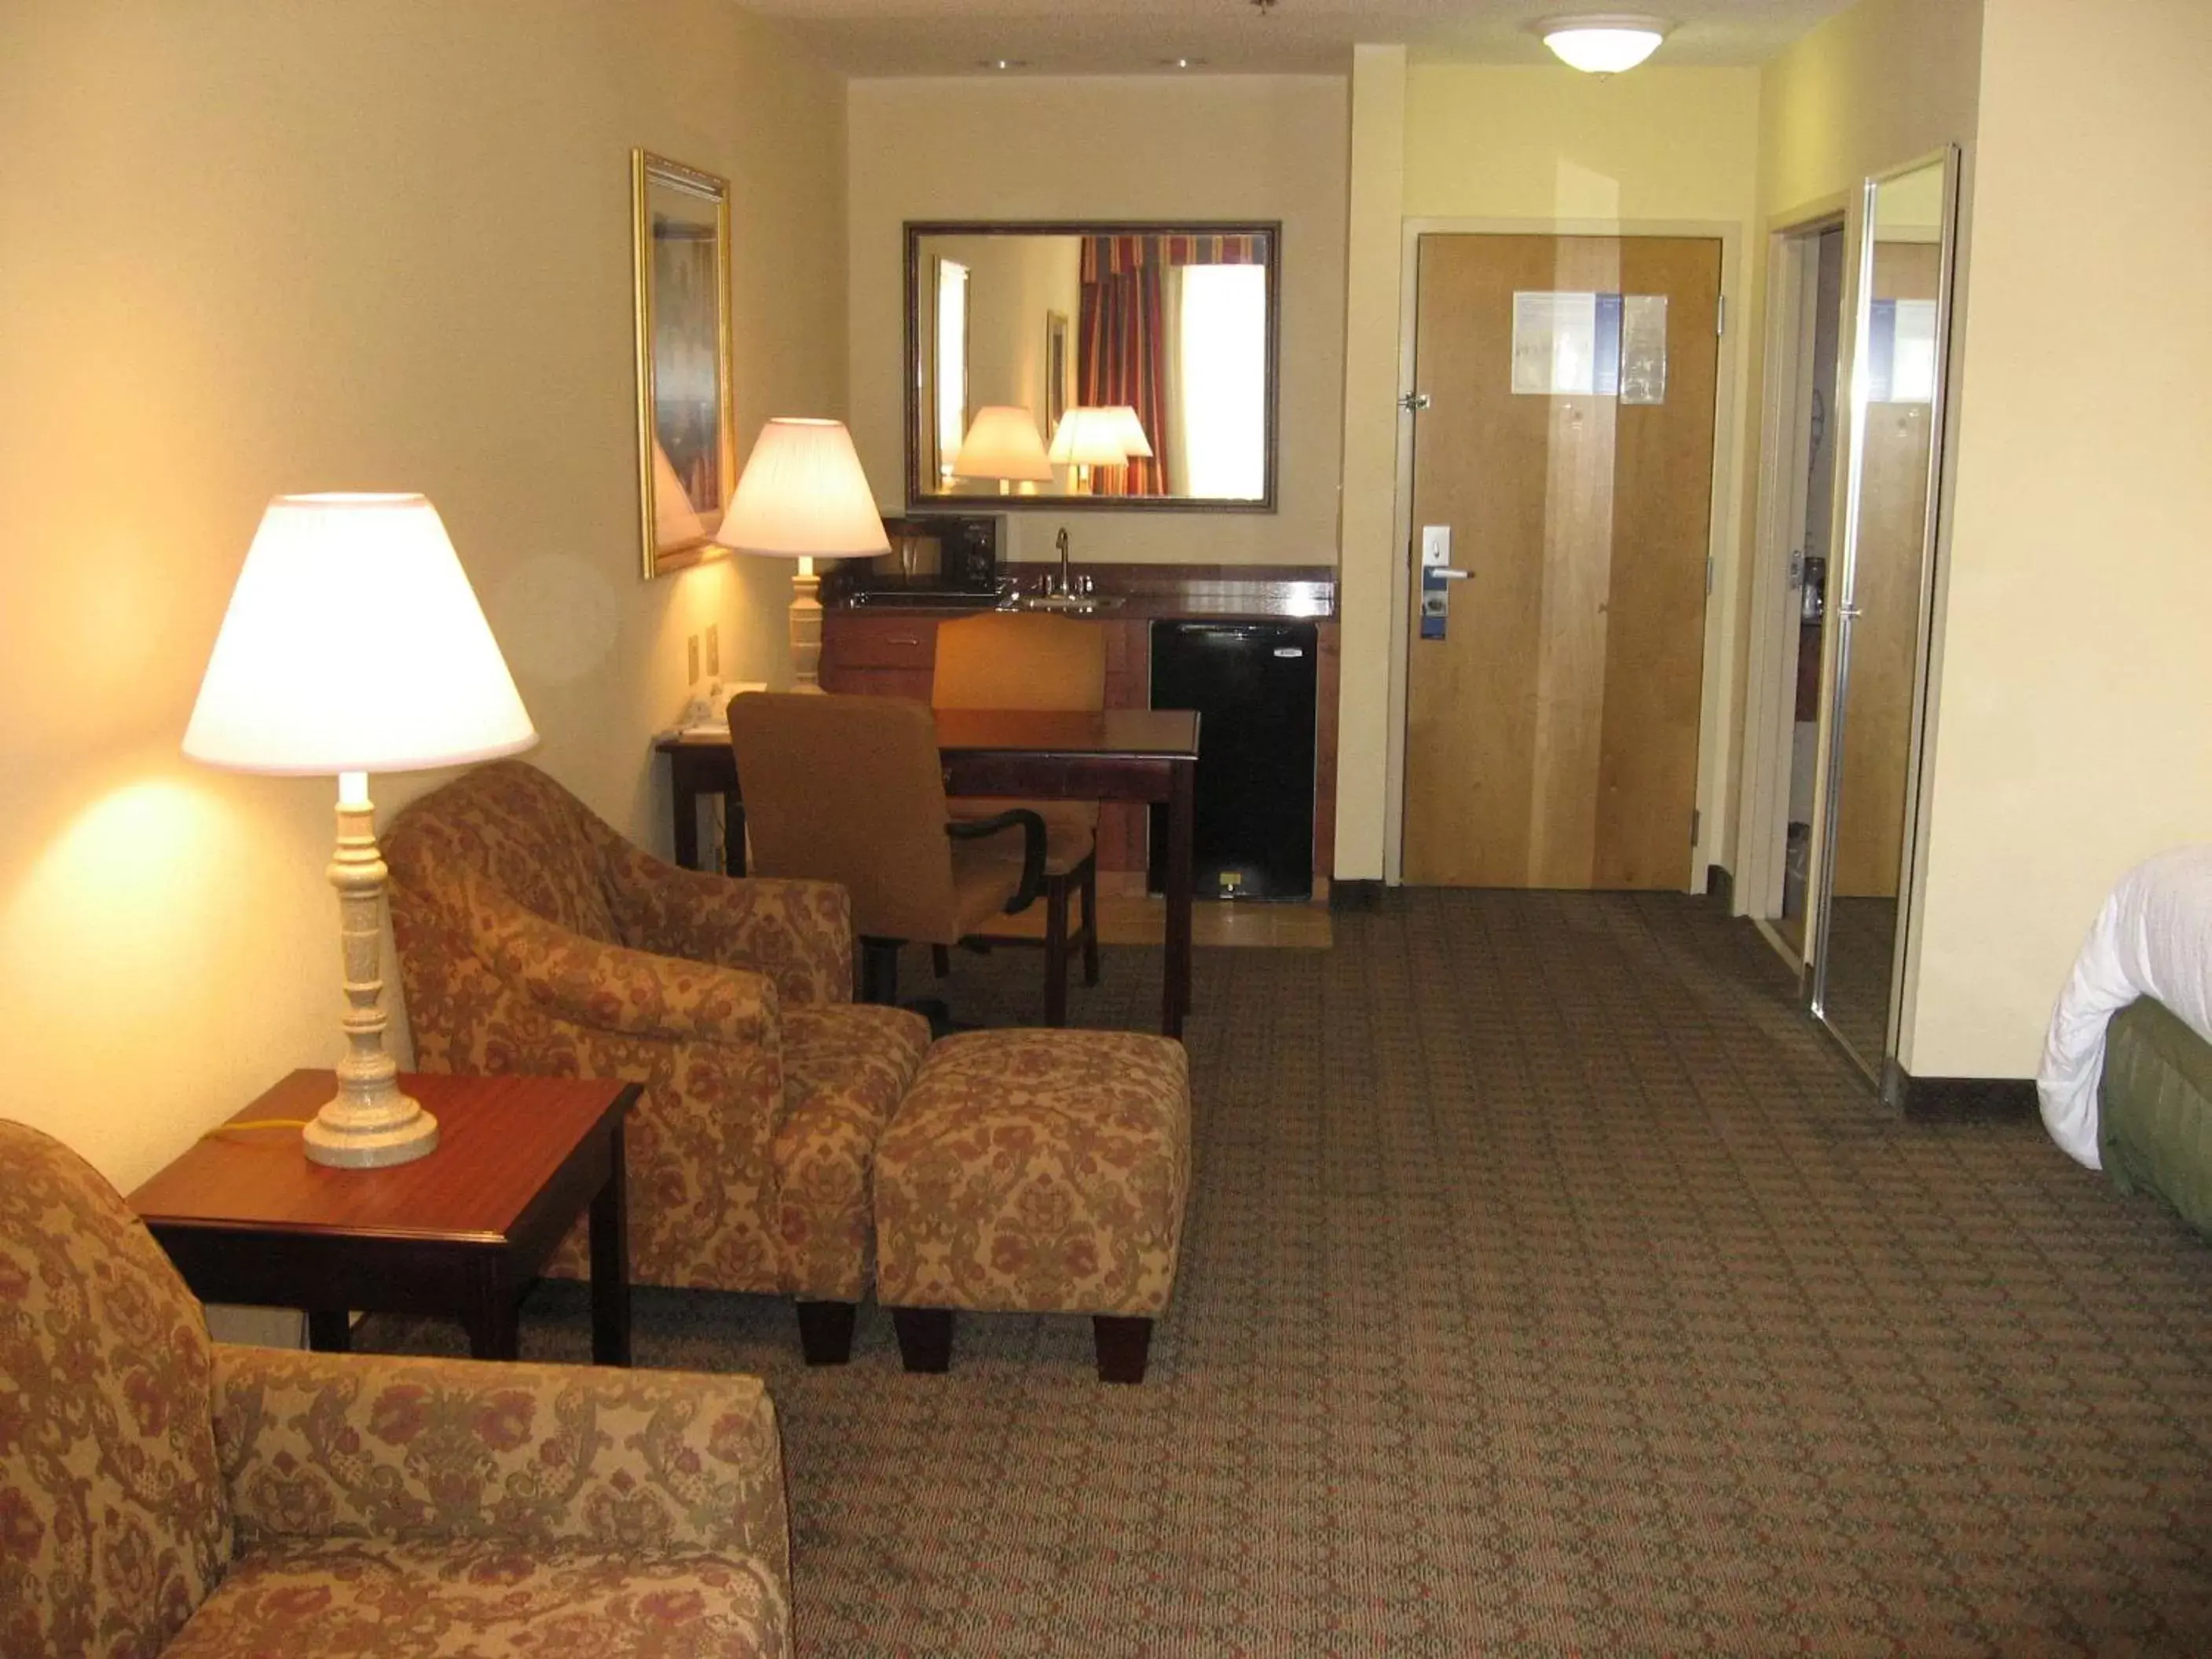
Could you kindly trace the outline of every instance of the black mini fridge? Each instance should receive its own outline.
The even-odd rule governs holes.
[[[1194,834],[1194,893],[1200,899],[1305,900],[1312,896],[1317,631],[1313,623],[1160,622],[1151,629],[1151,703],[1155,708],[1192,708],[1201,713]],[[1149,869],[1152,890],[1164,887],[1166,849],[1166,808],[1152,808]]]

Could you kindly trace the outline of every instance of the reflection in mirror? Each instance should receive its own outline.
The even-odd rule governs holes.
[[[1048,498],[1054,507],[1272,509],[1279,228],[1274,225],[908,225],[908,491],[913,505],[987,495]]]
[[[1954,190],[1948,156],[1869,185],[1853,359],[1849,489],[1838,611],[1843,623],[1831,720],[1823,914],[1816,973],[1815,1010],[1862,1063],[1878,1076],[1893,1050],[1893,1002],[1900,951],[1910,834],[1933,551]]]

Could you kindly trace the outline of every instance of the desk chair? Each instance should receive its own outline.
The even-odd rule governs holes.
[[[728,719],[751,848],[751,872],[833,882],[847,889],[861,948],[861,999],[874,1003],[895,1003],[898,947],[909,939],[945,947],[969,937],[994,915],[1018,912],[1034,902],[1043,885],[1047,838],[1042,817],[1018,806],[981,818],[955,820],[948,808],[933,719],[927,707],[906,699],[857,696],[748,693],[732,699]]]
[[[939,708],[989,708],[1094,712],[1105,707],[1105,634],[1097,623],[1035,613],[991,611],[942,623],[937,629],[932,703]],[[988,820],[1012,808],[1034,811],[1046,824],[1045,882],[1048,1026],[1066,1025],[1067,957],[1072,947],[1081,947],[1085,984],[1096,986],[1099,977],[1097,881],[1097,802],[1037,802],[970,799],[950,803],[954,817]],[[1070,933],[1072,896],[1079,890],[1082,900],[1082,926]]]

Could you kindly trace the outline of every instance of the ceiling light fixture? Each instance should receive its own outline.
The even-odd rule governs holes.
[[[1158,59],[1161,67],[1176,70],[1186,70],[1204,67],[1208,60],[1184,56]]]
[[[978,67],[994,71],[1010,71],[1028,68],[1028,60],[1000,58],[980,60]]]
[[[1674,26],[1668,21],[1641,14],[1602,13],[1563,15],[1540,19],[1528,25],[1562,62],[1581,71],[1602,76],[1632,70],[1649,58]]]

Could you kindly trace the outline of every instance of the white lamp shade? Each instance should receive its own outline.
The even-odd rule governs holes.
[[[1583,72],[1602,75],[1623,72],[1641,64],[1656,51],[1671,26],[1662,20],[1633,14],[1597,14],[1556,17],[1538,24],[1546,45],[1564,64]]]
[[[778,416],[763,425],[714,540],[738,552],[788,557],[836,558],[872,556],[890,551],[890,544],[850,436],[841,422]]]
[[[957,477],[1023,481],[1048,481],[1052,476],[1051,465],[1030,410],[1025,407],[994,405],[982,407],[971,423],[954,461],[953,472]]]
[[[1140,420],[1133,406],[1127,405],[1106,406],[1103,412],[1112,418],[1114,437],[1122,448],[1126,458],[1152,458],[1155,453],[1146,434]]]
[[[436,509],[421,495],[311,495],[276,497],[267,507],[230,599],[183,743],[188,757],[232,769],[290,775],[407,770],[487,759],[529,748],[538,737]]]
[[[1090,406],[1075,406],[1066,411],[1054,434],[1048,457],[1055,465],[1120,465],[1127,460],[1128,452],[1123,447],[1118,422],[1106,409]]]

